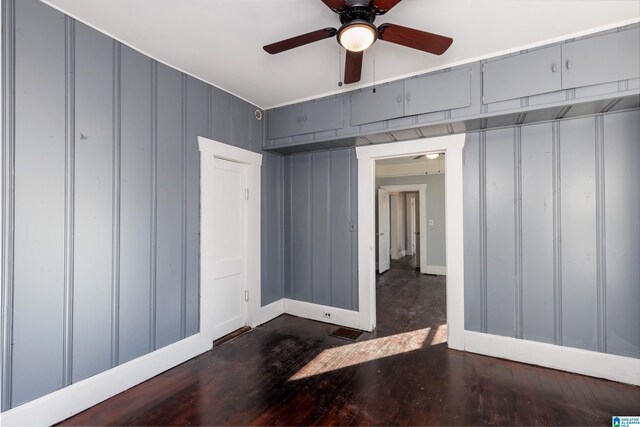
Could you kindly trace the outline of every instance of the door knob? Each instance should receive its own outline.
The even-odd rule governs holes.
[[[555,64],[554,63],[551,67],[551,70],[554,74],[557,70],[557,65]]]

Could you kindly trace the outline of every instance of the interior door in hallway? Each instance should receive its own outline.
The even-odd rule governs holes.
[[[245,325],[246,313],[245,293],[246,287],[246,258],[245,237],[247,224],[245,192],[246,184],[246,173],[244,165],[216,158],[214,176],[214,193],[217,207],[213,218],[214,244],[214,292],[215,298],[212,302],[214,310],[216,336],[221,336],[231,332]]]
[[[379,261],[378,268],[380,274],[390,268],[390,241],[389,237],[390,221],[390,199],[389,192],[380,188],[378,191],[378,235]]]

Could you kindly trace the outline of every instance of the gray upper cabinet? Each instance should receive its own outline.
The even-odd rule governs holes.
[[[561,54],[561,46],[550,47],[486,63],[483,66],[483,103],[489,103],[560,90],[562,89]]]
[[[404,116],[404,82],[401,81],[383,85],[376,87],[376,94],[369,88],[362,90],[351,95],[351,125],[355,126],[363,124],[376,122],[400,117]]]
[[[303,133],[311,133],[342,128],[344,125],[344,97],[334,97],[303,104],[302,109],[302,123]]]
[[[342,128],[344,125],[344,101],[342,97],[333,97],[303,104],[298,104],[273,110],[268,113],[268,135],[269,139],[274,139],[308,133],[318,132]]]
[[[563,89],[592,85],[640,77],[640,50],[638,46],[640,38],[640,28],[617,32],[568,43],[562,46],[563,67],[562,72],[562,85]]]
[[[458,70],[429,75],[405,81],[404,87],[405,91],[405,115],[412,115],[465,107],[471,105],[471,68],[466,68]]]
[[[268,135],[269,139],[275,139],[300,134],[302,133],[302,107],[299,103],[295,105],[276,109],[268,112]]]

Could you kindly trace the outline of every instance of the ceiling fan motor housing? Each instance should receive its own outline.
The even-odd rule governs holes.
[[[341,23],[345,25],[355,20],[360,20],[368,22],[372,24],[375,21],[376,15],[375,11],[371,8],[366,4],[355,4],[343,9],[338,12]]]

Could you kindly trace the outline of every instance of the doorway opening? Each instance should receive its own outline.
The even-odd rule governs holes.
[[[462,170],[465,133],[446,136],[391,143],[356,147],[356,153],[358,160],[358,267],[358,316],[359,329],[373,331],[376,327],[376,245],[375,206],[376,202],[375,169],[375,161],[383,159],[424,155],[428,153],[445,153],[446,173],[445,178],[446,198],[445,202],[446,252],[446,294],[447,344],[449,348],[465,350],[464,311],[464,239],[462,226],[463,222],[463,179]]]
[[[423,155],[380,159],[375,161],[375,189],[377,200],[375,205],[377,254],[376,295],[376,335],[381,336],[400,334],[419,334],[423,337],[422,346],[441,344],[447,340],[446,300],[445,213],[445,153],[430,153]]]

